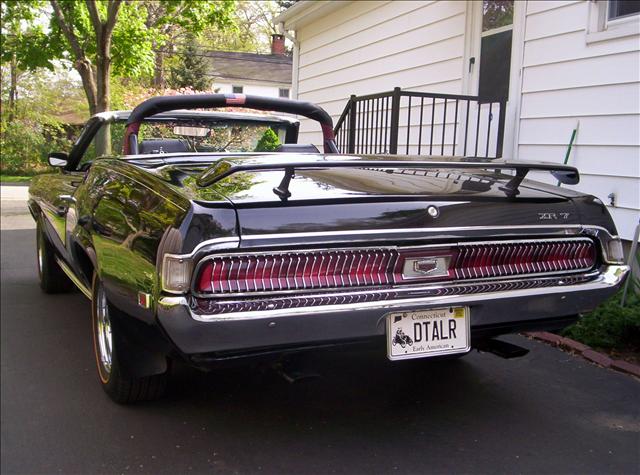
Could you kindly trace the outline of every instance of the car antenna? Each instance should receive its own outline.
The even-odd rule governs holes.
[[[280,183],[277,187],[273,188],[273,192],[278,196],[279,196],[282,201],[286,202],[291,195],[289,188],[290,182],[294,175],[294,167],[285,167],[285,173]]]

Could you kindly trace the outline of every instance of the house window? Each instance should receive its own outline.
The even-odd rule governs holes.
[[[483,0],[483,8],[482,31],[484,32],[508,26],[513,24],[513,12],[514,4],[513,0]]]
[[[478,95],[482,103],[494,102],[508,99],[509,89],[511,49],[512,45],[513,16],[514,4],[513,0],[483,0],[483,12],[481,44],[479,88]]]
[[[636,0],[609,0],[608,17],[609,20],[614,20],[623,17],[640,13],[640,3]]]
[[[279,97],[282,98],[289,98],[289,96],[290,90],[287,88],[279,88]]]
[[[243,86],[232,86],[232,92],[235,94],[242,94],[243,92]]]
[[[633,0],[612,0],[608,1],[601,0],[597,1],[588,2],[588,19],[586,41],[587,44],[619,38],[633,36],[637,35],[638,28],[640,28],[640,2]]]

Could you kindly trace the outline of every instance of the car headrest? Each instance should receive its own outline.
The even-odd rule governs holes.
[[[275,152],[292,153],[320,153],[318,149],[315,145],[309,144],[280,144],[275,150]]]
[[[153,154],[174,153],[187,152],[191,151],[191,148],[187,142],[181,139],[159,139],[152,138],[141,141],[139,144],[139,154]]]

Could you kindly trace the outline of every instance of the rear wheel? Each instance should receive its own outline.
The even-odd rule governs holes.
[[[121,352],[126,351],[118,343],[117,325],[114,327],[112,319],[112,310],[105,293],[104,287],[98,276],[94,273],[92,291],[92,328],[94,348],[99,378],[103,388],[112,400],[120,404],[126,404],[157,399],[161,397],[165,391],[167,380],[167,373],[153,375],[141,377],[125,377],[126,372],[120,362],[123,356]]]
[[[68,292],[74,289],[74,285],[67,276],[56,261],[55,254],[55,250],[45,234],[41,223],[38,219],[37,228],[37,263],[40,286],[43,291],[51,294]]]

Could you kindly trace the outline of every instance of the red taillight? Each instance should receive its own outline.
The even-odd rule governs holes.
[[[446,248],[369,249],[317,250],[265,254],[216,256],[207,259],[201,264],[195,288],[198,294],[227,294],[245,292],[278,291],[375,286],[433,281],[467,279],[590,269],[595,263],[596,254],[593,242],[583,239],[575,239],[571,241],[557,241],[497,242],[482,244],[463,244]]]
[[[595,249],[592,242],[583,240],[572,242],[545,242],[509,243],[502,244],[498,243],[474,245],[475,244],[462,245],[458,247],[458,258],[454,264],[455,278],[462,279],[502,276],[520,274],[530,274],[591,268],[595,263]]]
[[[222,256],[213,258],[205,262],[201,268],[196,289],[200,293],[220,293],[307,289],[389,284],[394,282],[394,271],[398,258],[398,251],[383,249],[365,250],[319,251],[246,256]]]

